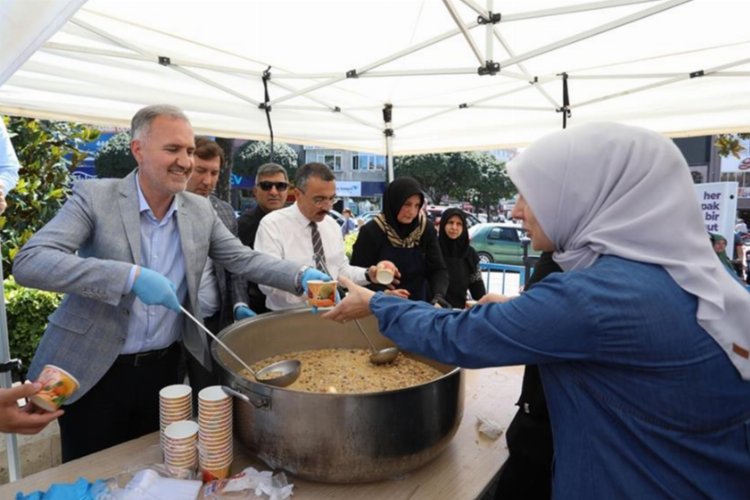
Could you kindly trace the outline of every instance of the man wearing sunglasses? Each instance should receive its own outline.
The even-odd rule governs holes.
[[[327,215],[337,200],[336,193],[335,176],[327,165],[320,163],[308,163],[299,169],[295,180],[296,192],[296,200],[293,205],[273,212],[264,217],[260,223],[255,241],[255,250],[320,270],[337,280],[339,276],[345,276],[358,284],[366,284],[375,281],[376,266],[366,268],[350,265],[346,255],[340,228],[337,222]],[[266,306],[271,310],[280,310],[303,306],[307,299],[276,289],[261,285],[261,291],[266,294]]]
[[[289,186],[287,172],[283,166],[275,163],[267,163],[259,167],[256,174],[255,185],[252,192],[258,204],[253,208],[245,211],[238,219],[238,235],[243,244],[254,249],[256,235],[260,222],[268,213],[284,207],[287,199]],[[266,298],[256,283],[247,281],[248,307],[259,314],[270,310],[265,306]]]

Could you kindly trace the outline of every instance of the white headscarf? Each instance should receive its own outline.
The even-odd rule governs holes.
[[[684,158],[672,141],[648,130],[612,123],[597,123],[579,126],[548,135],[537,141],[507,166],[509,176],[526,200],[545,233],[555,245],[554,260],[566,271],[589,267],[603,254],[662,266],[683,290],[698,297],[697,321],[722,347],[745,380],[750,380],[750,293],[727,273],[714,252],[704,225],[693,183]]]

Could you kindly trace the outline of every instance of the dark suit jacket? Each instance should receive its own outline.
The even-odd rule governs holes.
[[[264,211],[258,204],[254,208],[244,211],[238,219],[238,235],[243,244],[251,248],[254,248],[255,239],[260,222],[269,212]],[[248,304],[253,311],[259,314],[270,311],[266,306],[266,298],[256,283],[249,281],[245,281],[243,287],[239,287],[244,290],[244,302]]]
[[[234,304],[238,302],[248,303],[247,289],[243,285],[245,281],[226,271],[225,267],[214,260],[214,270],[219,288],[220,308],[218,322],[218,328],[222,329],[233,323],[234,319],[233,310]],[[214,210],[220,219],[233,235],[237,236],[238,232],[238,223],[231,205],[227,202],[212,195],[208,197]]]

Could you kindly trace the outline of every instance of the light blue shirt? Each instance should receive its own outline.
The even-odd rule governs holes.
[[[176,215],[176,199],[172,203],[162,220],[157,220],[143,195],[136,174],[136,182],[140,215],[141,261],[138,265],[148,268],[163,275],[176,285],[178,299],[183,302],[187,293],[187,287],[185,277],[186,272]],[[121,353],[126,354],[148,351],[167,347],[180,338],[181,322],[177,313],[159,305],[150,306],[146,305],[136,298],[129,317],[127,338]],[[129,288],[132,288],[133,278],[129,283]],[[133,271],[130,277],[134,277]]]
[[[2,117],[0,117],[0,181],[4,187],[3,194],[6,194],[16,186],[19,176],[20,164],[15,153]]]

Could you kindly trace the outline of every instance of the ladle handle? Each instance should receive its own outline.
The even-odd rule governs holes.
[[[372,353],[376,353],[377,351],[374,345],[369,338],[364,329],[361,325],[358,319],[354,319],[355,324],[356,324],[360,331],[366,339],[370,347]]]
[[[254,376],[256,376],[256,372],[248,365],[223,342],[197,319],[182,306],[180,306],[182,312],[186,315],[198,326],[206,333],[215,341],[228,353],[244,367],[247,370]]]

